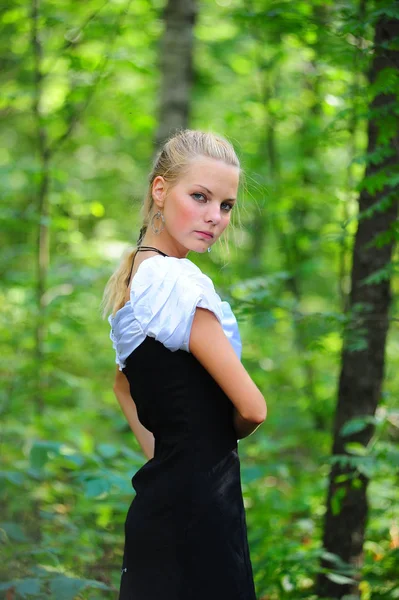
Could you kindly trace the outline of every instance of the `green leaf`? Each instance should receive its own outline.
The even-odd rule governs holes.
[[[342,585],[348,584],[355,583],[355,580],[349,577],[342,575],[334,573],[327,573],[326,576],[329,579],[333,582]]]
[[[16,587],[17,593],[21,594],[24,598],[28,598],[33,595],[38,595],[41,591],[41,583],[40,579],[34,578],[27,578],[17,583]]]
[[[30,461],[30,464],[33,469],[41,470],[49,459],[52,453],[59,454],[60,448],[62,444],[58,442],[44,441],[38,441],[34,442],[31,448],[29,457]]]
[[[114,588],[105,584],[105,583],[94,580],[84,580],[85,584],[85,587],[104,590],[111,590]]]
[[[0,583],[0,591],[7,591],[11,589],[11,588],[15,588],[18,595],[22,596],[22,598],[29,598],[32,596],[36,596],[41,593],[41,583],[40,579],[34,578],[26,578],[26,579],[7,581],[9,582]]]
[[[111,458],[115,457],[118,453],[119,452],[119,448],[118,448],[114,445],[104,443],[97,445],[97,448],[100,454],[105,458]]]
[[[110,488],[109,482],[103,478],[99,479],[92,479],[85,482],[84,487],[85,491],[85,495],[90,498],[93,498],[101,496],[105,496],[108,492]]]
[[[368,415],[361,417],[356,417],[345,423],[342,427],[339,434],[343,437],[345,437],[364,430],[368,425],[372,424],[376,424],[376,417]]]
[[[79,592],[87,587],[104,590],[111,590],[112,588],[103,583],[94,580],[73,578],[62,575],[59,575],[50,581],[50,588],[51,592],[57,600],[74,600]]]
[[[328,561],[335,564],[336,566],[340,565],[344,565],[344,564],[340,556],[336,554],[323,550],[321,554],[321,558],[326,561]]]
[[[11,587],[15,587],[16,583],[15,581],[10,581],[8,582],[0,583],[0,591],[8,591]]]
[[[339,487],[335,492],[331,498],[331,506],[332,514],[335,516],[339,514],[341,509],[342,501],[346,495],[346,491],[344,487]]]
[[[79,592],[85,587],[85,581],[80,579],[72,578],[64,576],[58,576],[50,581],[50,590],[54,598],[58,600],[74,600]]]
[[[364,456],[368,454],[368,449],[362,444],[358,442],[350,442],[345,445],[345,450],[351,454],[353,454],[359,456]]]
[[[0,524],[0,529],[3,529],[6,533],[8,537],[12,540],[19,542],[24,542],[29,541],[27,537],[18,523],[10,522],[4,522]]]
[[[257,480],[265,475],[265,469],[261,465],[257,466],[248,466],[242,465],[242,476],[243,482],[247,484]]]
[[[24,474],[19,472],[13,471],[1,471],[0,474],[0,478],[3,478],[12,483],[19,485],[23,484],[25,480]]]

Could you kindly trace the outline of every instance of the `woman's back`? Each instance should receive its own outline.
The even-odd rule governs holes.
[[[218,385],[193,355],[182,350],[171,352],[153,338],[147,337],[145,341],[137,348],[127,360],[124,372],[129,381],[131,394],[135,401],[140,421],[155,437],[155,459],[165,457],[170,453],[176,451],[191,455],[200,457],[197,468],[205,470],[213,466],[215,460],[226,452],[236,447],[237,443],[233,422],[233,405]],[[153,360],[157,366],[153,368]]]

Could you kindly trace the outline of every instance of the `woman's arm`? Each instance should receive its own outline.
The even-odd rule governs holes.
[[[154,457],[155,440],[153,434],[142,425],[139,420],[136,406],[131,396],[130,391],[129,382],[124,374],[116,365],[116,371],[115,382],[113,388],[116,397],[128,422],[130,427],[139,443],[145,456],[150,459]]]
[[[238,439],[246,437],[256,430],[267,417],[267,408],[265,400],[262,394],[235,353],[233,348],[217,318],[213,313],[205,309],[197,308],[195,314],[191,330],[189,345],[190,351],[207,370],[230,399],[234,406],[234,424]]]

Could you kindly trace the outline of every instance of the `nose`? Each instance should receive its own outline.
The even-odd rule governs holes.
[[[208,204],[208,208],[207,212],[206,217],[207,222],[211,222],[215,224],[215,225],[219,223],[221,219],[221,210],[219,204],[220,203],[215,203],[211,202]]]

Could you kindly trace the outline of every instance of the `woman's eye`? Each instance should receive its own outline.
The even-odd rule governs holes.
[[[198,200],[198,196],[203,198],[206,202],[206,196],[204,194],[200,193],[193,193],[192,196],[197,200]]]
[[[194,193],[190,195],[196,200],[202,203],[207,202],[207,196],[202,193]],[[225,212],[229,212],[233,209],[233,205],[229,203],[225,202],[224,201],[221,205],[221,209]]]

